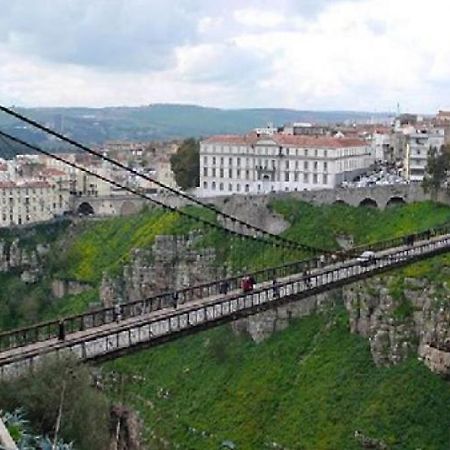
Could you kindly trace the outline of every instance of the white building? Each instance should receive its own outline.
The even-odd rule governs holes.
[[[289,191],[333,188],[345,180],[350,180],[367,169],[374,161],[370,146],[363,140],[351,138],[337,138],[321,136],[301,136],[278,134],[270,136],[259,136],[255,134],[241,136],[233,135],[212,136],[200,143],[200,196],[229,195],[236,193],[263,193],[275,191]]]
[[[423,180],[426,170],[430,148],[434,148],[439,151],[444,143],[445,142],[444,129],[434,128],[436,129],[417,129],[411,132],[407,135],[405,152],[404,157],[404,171],[403,176],[408,180],[414,182],[419,182]]]
[[[0,183],[0,227],[5,227],[35,223],[52,219],[56,216],[61,214],[69,209],[69,191],[60,191],[59,186],[43,181],[26,181],[22,182],[4,181]]]

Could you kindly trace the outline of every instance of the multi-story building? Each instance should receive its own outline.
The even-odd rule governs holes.
[[[439,128],[435,128],[433,129],[417,129],[406,135],[406,146],[404,154],[404,161],[403,166],[404,170],[403,175],[408,181],[417,182],[422,181],[426,172],[427,162],[430,149],[434,148],[439,152],[445,140],[444,134],[444,130]]]
[[[200,196],[229,195],[236,193],[264,193],[276,191],[289,191],[333,188],[343,181],[352,179],[367,169],[374,161],[370,147],[365,141],[358,139],[286,135],[280,133],[269,136],[259,136],[254,133],[242,136],[232,135],[213,136],[200,143]]]
[[[7,227],[15,225],[22,225],[49,220],[56,216],[61,215],[69,209],[69,191],[60,191],[58,186],[45,181],[26,181],[22,182],[2,181],[0,184],[0,227]]]

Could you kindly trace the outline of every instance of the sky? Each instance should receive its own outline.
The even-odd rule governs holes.
[[[0,104],[21,106],[135,106],[156,103],[183,103],[226,108],[275,107],[314,110],[333,110],[396,111],[398,103],[402,112],[434,113],[439,109],[450,109],[450,1],[444,0],[223,0],[0,0]]]

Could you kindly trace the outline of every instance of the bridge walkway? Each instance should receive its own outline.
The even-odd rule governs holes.
[[[26,367],[31,367],[45,355],[52,354],[62,355],[69,352],[75,353],[81,360],[100,360],[113,358],[141,348],[147,347],[240,318],[295,300],[313,295],[381,272],[391,268],[448,251],[450,246],[450,234],[416,242],[414,245],[405,245],[376,252],[376,260],[371,265],[361,265],[356,258],[315,269],[306,275],[303,272],[278,279],[278,294],[277,296],[270,281],[258,284],[252,292],[244,293],[238,290],[233,290],[226,295],[218,294],[182,304],[177,308],[165,308],[146,313],[117,322],[111,322],[97,327],[70,333],[62,341],[54,338],[11,349],[0,353],[0,376],[19,375]]]

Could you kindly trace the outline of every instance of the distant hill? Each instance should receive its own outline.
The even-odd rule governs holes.
[[[278,126],[288,122],[300,121],[305,122],[332,123],[349,121],[366,122],[372,118],[382,120],[388,117],[388,113],[376,113],[352,111],[308,111],[266,108],[256,109],[220,109],[191,105],[156,104],[140,107],[74,108],[43,108],[17,109],[22,113],[35,119],[66,135],[88,144],[98,144],[108,140],[130,140],[134,141],[161,140],[190,137],[199,137],[223,133],[243,133],[255,127],[263,127],[270,122]],[[27,140],[49,147],[60,148],[59,142],[47,137],[0,113],[0,129],[14,134]],[[8,152],[0,140],[0,155]]]

